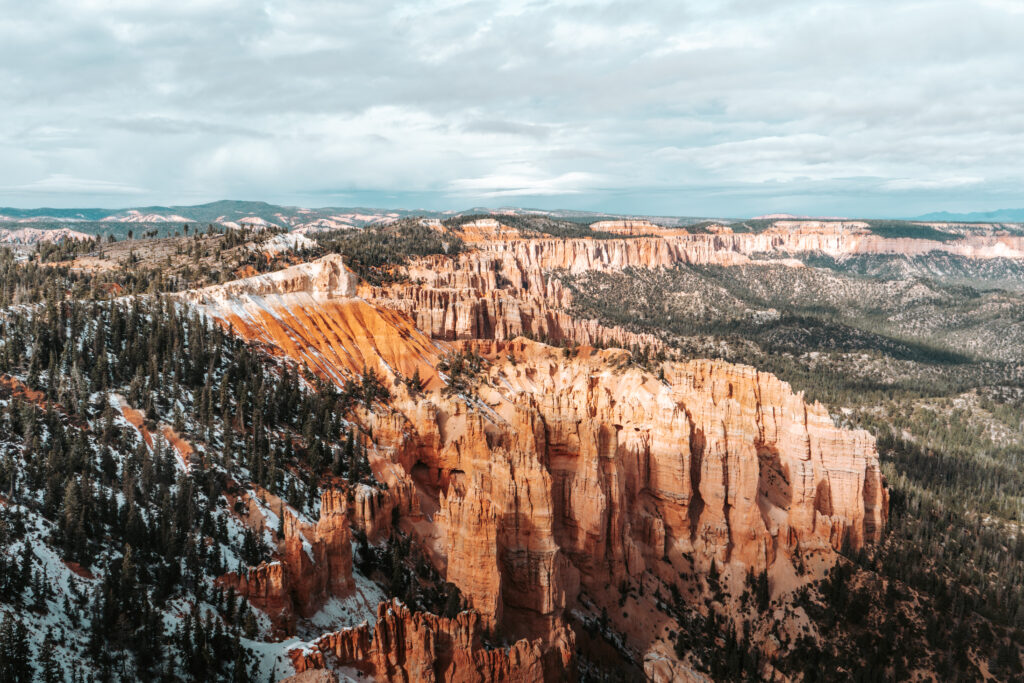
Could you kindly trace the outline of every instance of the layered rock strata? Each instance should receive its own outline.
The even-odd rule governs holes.
[[[478,616],[472,612],[464,612],[453,618],[446,618],[427,613],[412,612],[397,600],[379,604],[375,626],[364,625],[324,635],[304,648],[292,650],[290,656],[295,670],[300,673],[332,666],[352,667],[381,681],[401,681],[429,683],[539,681],[560,681],[559,673],[569,668],[572,658],[572,636],[567,631],[558,647],[546,654],[539,641],[519,640],[508,648],[490,649],[482,645]]]
[[[388,378],[412,376],[418,371],[428,388],[440,386],[441,382],[433,368],[441,350],[405,317],[356,297],[356,276],[342,264],[341,256],[331,255],[317,261],[288,268],[279,272],[251,277],[185,294],[185,298],[203,312],[220,321],[242,337],[264,344],[270,352],[285,355],[301,362],[322,378],[339,384],[370,369]]]
[[[352,576],[347,520],[376,539],[390,532],[394,521],[417,539],[444,579],[456,585],[475,613],[452,620],[382,608],[376,630],[352,629],[327,636],[295,659],[297,668],[346,661],[386,680],[506,680],[508,676],[558,675],[572,649],[566,614],[579,606],[580,594],[599,595],[609,586],[646,574],[670,584],[684,571],[706,571],[710,565],[760,570],[809,552],[830,555],[844,544],[854,549],[879,539],[886,520],[887,500],[873,441],[867,433],[837,429],[821,405],[808,405],[784,383],[752,368],[714,361],[664,362],[652,373],[631,364],[631,354],[620,349],[559,349],[518,337],[523,332],[550,334],[566,294],[541,266],[518,260],[518,252],[543,256],[511,239],[500,249],[416,262],[408,269],[415,282],[379,288],[326,285],[321,291],[343,292],[315,297],[303,288],[324,280],[314,271],[297,278],[277,278],[273,293],[253,294],[237,283],[225,298],[214,292],[192,298],[206,312],[340,384],[373,367],[394,380],[418,372],[427,384],[421,393],[393,380],[391,404],[356,415],[368,441],[371,469],[384,488],[355,487],[350,502],[339,496],[325,501],[315,530],[286,517],[278,562],[222,579],[287,628],[290,617],[310,614],[327,596],[346,591]],[[437,368],[444,354],[455,349],[481,355],[485,362],[460,393],[439,391],[451,378]],[[476,646],[481,634],[523,638],[505,655]],[[617,268],[618,246],[592,252]],[[564,329],[561,338],[579,342],[586,325]],[[616,331],[596,326],[592,334],[613,341]]]
[[[222,588],[233,588],[235,592],[266,613],[282,632],[293,630],[296,616],[311,617],[331,596],[344,597],[353,591],[351,533],[348,520],[346,497],[340,490],[330,489],[322,494],[319,520],[314,524],[304,523],[277,499],[262,491],[268,505],[276,505],[283,516],[281,537],[277,539],[277,560],[250,568],[244,573],[230,572],[217,581]],[[263,533],[261,524],[257,530]]]
[[[836,429],[822,405],[808,405],[783,382],[751,368],[713,361],[663,364],[664,381],[632,366],[625,351],[582,349],[568,361],[563,351],[522,339],[510,343],[474,342],[468,346],[493,362],[475,391],[484,408],[436,397],[402,408],[410,424],[403,438],[420,445],[406,450],[403,470],[436,488],[435,541],[445,558],[447,579],[455,583],[479,612],[485,629],[507,628],[534,636],[554,627],[583,586],[601,587],[649,570],[662,571],[665,558],[690,557],[699,570],[714,562],[761,570],[794,553],[828,552],[845,544],[853,548],[878,540],[887,515],[887,499],[872,438],[865,432]]]

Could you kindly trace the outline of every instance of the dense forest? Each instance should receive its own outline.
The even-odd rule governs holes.
[[[242,481],[277,494],[298,513],[316,518],[322,486],[376,485],[367,464],[365,437],[344,417],[354,409],[371,409],[388,394],[373,373],[338,390],[238,339],[174,301],[159,296],[105,302],[69,301],[43,293],[38,303],[6,310],[0,320],[0,386],[0,543],[7,551],[0,558],[0,596],[9,607],[0,644],[0,680],[112,680],[265,680],[257,650],[267,627],[242,600],[216,586],[214,579],[229,570],[241,571],[270,558],[275,530],[255,535],[229,514],[226,495],[239,494]],[[361,570],[379,579],[385,593],[445,614],[463,605],[455,587],[444,583],[405,538],[397,535],[375,547],[360,546],[356,559]],[[122,416],[123,405],[139,411],[149,432],[158,435],[162,424],[189,443],[188,470],[170,441],[155,436],[152,446]],[[27,623],[46,630],[46,657],[33,665],[26,661]],[[57,562],[80,569],[57,594],[50,586]],[[35,277],[32,265],[23,267],[25,278]]]
[[[593,221],[589,219],[572,220],[567,218],[555,218],[543,215],[533,215],[525,216],[510,214],[500,216],[500,221],[502,225],[519,230],[527,236],[539,237],[546,236],[565,238],[621,239],[622,235],[592,229],[588,225]],[[448,219],[443,222],[445,226],[454,230],[467,223],[483,219],[495,219],[493,214],[469,214]]]
[[[387,225],[360,230],[325,232],[314,236],[324,253],[339,253],[345,256],[347,265],[363,279],[374,284],[380,284],[404,277],[397,267],[406,263],[413,257],[435,254],[458,255],[464,248],[462,241],[458,236],[446,229],[438,230],[423,224],[420,219],[402,219]]]

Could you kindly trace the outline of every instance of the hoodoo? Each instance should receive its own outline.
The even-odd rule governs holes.
[[[498,682],[497,681],[801,679],[811,666],[854,679],[877,652],[889,659],[866,677],[910,679],[911,661],[921,672],[1013,672],[1017,549],[999,518],[1017,501],[1009,461],[1018,445],[1020,316],[1018,234],[1010,228],[791,219],[691,223],[600,216],[594,225],[515,213],[440,219],[398,218],[385,225],[295,236],[272,228],[147,238],[157,256],[140,258],[139,240],[61,243],[59,262],[0,260],[19,279],[0,315],[0,538],[11,548],[0,564],[5,641],[86,666],[98,678],[113,665],[101,649],[123,640],[126,671],[141,679]],[[969,644],[964,658],[936,648],[943,633]],[[962,491],[992,522],[953,505]],[[4,646],[0,674],[17,668],[17,651]],[[39,291],[40,272],[62,285]],[[960,622],[938,619],[947,607]]]
[[[288,629],[332,595],[343,595],[352,582],[346,513],[372,538],[399,530],[420,546],[443,580],[455,585],[472,612],[451,620],[383,604],[375,625],[331,633],[291,656],[298,671],[338,663],[389,680],[501,680],[518,672],[531,677],[559,677],[572,658],[572,615],[582,609],[612,609],[606,589],[645,576],[657,585],[672,585],[680,573],[761,572],[817,558],[830,567],[840,547],[855,549],[878,540],[889,509],[874,442],[867,433],[836,428],[822,405],[809,405],[784,382],[752,368],[714,361],[662,362],[653,368],[635,367],[626,351],[586,346],[595,342],[664,347],[654,339],[572,318],[562,308],[568,295],[547,273],[549,268],[618,268],[633,262],[633,251],[618,252],[615,242],[578,241],[585,249],[550,260],[546,250],[574,248],[576,243],[508,240],[487,244],[458,258],[409,265],[419,283],[356,287],[351,273],[337,256],[185,295],[235,333],[267,345],[343,388],[371,367],[384,376],[391,395],[386,405],[363,413],[361,429],[372,435],[371,468],[385,489],[324,494],[320,523],[304,529],[286,512],[279,561],[224,580]],[[644,265],[669,264],[675,257],[670,242],[655,237]],[[525,639],[501,655],[482,646],[481,635]],[[626,630],[626,644],[642,652],[656,646],[652,634]],[[523,338],[524,334],[583,345],[570,351]],[[403,382],[415,373],[424,381],[415,391]],[[640,237],[628,249],[646,248]]]
[[[1024,221],[1022,107],[1024,0],[860,2],[353,0],[120,2],[5,1],[0,65],[0,683],[624,683],[1024,681]],[[276,205],[274,197],[331,205]]]

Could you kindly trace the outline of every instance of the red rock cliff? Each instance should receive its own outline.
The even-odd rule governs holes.
[[[324,635],[305,648],[292,650],[289,655],[298,673],[334,665],[354,667],[382,681],[421,681],[426,683],[495,682],[560,680],[559,675],[571,662],[573,641],[570,633],[565,632],[550,664],[546,664],[541,643],[519,640],[509,648],[489,649],[483,647],[477,614],[464,612],[450,619],[426,613],[412,612],[397,600],[379,604],[375,627],[362,626]]]
[[[296,616],[311,617],[330,596],[345,596],[353,591],[351,535],[347,517],[345,495],[339,490],[326,490],[322,495],[319,521],[314,524],[304,524],[275,498],[266,492],[261,492],[267,503],[283,512],[283,536],[278,539],[277,560],[254,567],[242,574],[231,572],[217,580],[222,587],[234,587],[235,591],[267,614],[279,629],[288,632],[294,625]]]
[[[680,561],[701,572],[713,561],[745,568],[766,568],[802,552],[829,554],[846,542],[854,548],[879,538],[888,510],[874,443],[866,433],[837,429],[822,406],[810,406],[779,379],[748,367],[713,361],[665,362],[658,377],[629,364],[628,352],[584,347],[575,353],[512,337],[536,320],[553,320],[565,293],[543,273],[553,262],[622,265],[638,254],[658,260],[671,257],[665,238],[629,240],[509,240],[455,260],[434,259],[436,268],[413,264],[421,283],[358,290],[362,297],[315,297],[300,288],[317,279],[297,280],[297,290],[256,297],[241,286],[227,299],[203,295],[200,306],[247,336],[268,343],[338,383],[364,367],[377,367],[393,378],[417,371],[429,381],[425,393],[413,394],[395,382],[392,403],[356,416],[371,439],[370,464],[386,491],[356,491],[354,522],[372,536],[386,533],[393,517],[420,542],[445,579],[456,584],[477,613],[471,625],[384,612],[376,630],[346,630],[319,649],[388,679],[492,680],[493,671],[529,671],[543,655],[546,676],[568,657],[566,621],[584,589],[591,595],[645,572],[665,580],[678,577]],[[352,576],[347,524],[341,500],[325,499],[320,520],[312,529],[286,517],[279,562],[227,581],[271,612],[309,614],[324,597],[346,588],[332,582]],[[453,344],[428,338],[453,339],[489,360],[462,395],[444,396],[438,360]],[[474,642],[476,631],[527,639],[512,659],[446,643]],[[594,335],[619,334],[595,324]],[[292,593],[305,597],[289,606]]]
[[[664,364],[665,382],[635,367],[627,367],[625,352],[584,350],[568,361],[561,350],[519,339],[509,344],[480,342],[472,346],[494,362],[476,391],[488,410],[468,410],[461,401],[431,397],[432,411],[408,410],[412,432],[435,447],[418,450],[403,467],[439,483],[434,520],[448,575],[481,614],[483,626],[534,635],[553,629],[583,586],[597,587],[658,568],[661,558],[683,554],[693,558],[704,569],[714,559],[760,570],[795,552],[830,551],[848,542],[853,549],[878,538],[888,510],[873,440],[865,433],[837,429],[822,406],[809,406],[783,382],[751,368],[710,361]]]

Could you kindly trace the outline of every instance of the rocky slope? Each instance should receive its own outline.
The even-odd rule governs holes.
[[[1006,356],[1010,373],[1019,305],[1011,295],[892,278],[876,283],[834,275],[846,260],[880,261],[879,254],[847,255],[852,249],[903,248],[873,224],[800,221],[749,234],[703,223],[698,234],[639,221],[603,222],[584,240],[580,223],[473,219],[401,222],[393,231],[316,241],[315,253],[344,252],[257,276],[302,257],[267,260],[248,247],[244,279],[166,296],[130,296],[94,301],[49,301],[0,311],[0,538],[10,559],[0,561],[4,628],[27,627],[25,651],[47,651],[97,677],[120,665],[122,679],[275,680],[292,675],[344,680],[669,680],[798,679],[805,671],[830,670],[836,678],[908,678],[907,669],[1011,672],[1016,636],[1007,634],[1020,581],[996,526],[966,526],[924,498],[907,497],[906,480],[920,472],[991,515],[1013,510],[1014,469],[991,463],[1016,458],[980,441],[958,406],[927,398],[908,409],[880,382],[879,360],[911,343],[884,345],[879,335],[837,336],[853,310],[918,330],[949,329]],[[781,361],[802,353],[825,385],[836,357],[854,364],[862,411],[854,414]],[[192,264],[176,283],[220,281],[187,272],[226,267],[208,237],[147,241],[151,264],[185,248]],[[894,431],[877,431],[875,411],[922,439],[949,419],[950,442],[971,444],[975,461],[922,440],[894,471]],[[704,355],[770,367],[827,402],[843,424],[876,429],[893,490],[891,509],[875,441],[866,432],[837,427],[829,413],[768,372]],[[1020,425],[1003,389],[986,379],[976,412],[1012,431]],[[793,345],[774,355],[726,355],[740,329],[752,345],[793,330]],[[990,270],[1011,261],[930,252],[898,259],[968,263]],[[944,248],[1011,237],[994,228],[934,240]],[[809,339],[826,342],[848,344],[857,354],[820,354]],[[957,322],[991,317],[992,337]],[[928,309],[962,306],[955,316],[929,322]],[[953,669],[944,640],[967,643]],[[706,346],[685,346],[680,338],[706,333]],[[963,374],[964,362],[953,357],[941,370]],[[141,278],[133,292],[163,290]],[[833,318],[816,328],[811,313]]]
[[[412,612],[396,600],[379,603],[375,627],[365,625],[323,635],[303,649],[291,651],[292,664],[298,673],[335,666],[350,667],[382,681],[402,680],[426,682],[477,681],[484,683],[503,681],[545,681],[544,654],[540,642],[519,641],[508,649],[486,649],[482,646],[479,618],[475,612],[465,612],[451,619],[427,613]],[[571,651],[559,653],[566,658],[563,666],[571,663]]]
[[[272,352],[300,360],[321,377],[339,382],[369,368],[393,378],[397,371],[411,376],[418,368],[429,386],[440,382],[431,368],[439,353],[438,348],[405,318],[355,297],[357,277],[342,264],[339,256],[328,256],[318,261],[187,293],[184,298],[201,310],[222,321],[243,337],[263,343]]]
[[[243,573],[231,572],[218,579],[219,586],[233,591],[267,614],[282,634],[294,632],[296,616],[311,617],[322,607],[330,596],[345,597],[353,592],[351,535],[347,515],[347,505],[344,494],[338,490],[326,490],[321,497],[319,521],[314,524],[302,522],[292,509],[267,491],[260,490],[242,497],[241,501],[247,513],[244,520],[247,525],[261,532],[270,526],[259,510],[268,506],[281,516],[277,545],[278,561],[262,564]]]
[[[551,272],[562,271],[574,276],[590,272],[616,272],[629,268],[662,268],[681,264],[739,266],[757,263],[803,267],[792,255],[824,254],[841,260],[867,254],[946,254],[970,260],[1024,260],[1024,237],[995,234],[971,234],[952,241],[887,238],[867,232],[866,224],[851,222],[780,221],[775,227],[760,233],[734,233],[725,228],[712,234],[687,234],[685,230],[667,229],[642,221],[608,221],[594,224],[592,228],[641,236],[624,239],[588,239],[524,238],[521,232],[501,225],[497,219],[486,219],[461,225],[458,233],[475,248],[454,258],[435,256],[416,260],[405,269],[408,281],[360,290],[361,296],[403,313],[432,338],[450,341],[482,338],[508,341],[520,335],[554,342],[659,349],[663,344],[652,336],[603,325],[565,313],[572,306],[572,295]]]
[[[762,571],[790,577],[794,560],[830,566],[840,545],[855,548],[878,540],[888,505],[873,441],[866,433],[837,429],[821,406],[809,406],[783,382],[750,368],[709,361],[663,362],[655,374],[631,365],[629,353],[619,350],[562,350],[518,337],[523,332],[576,342],[648,342],[622,331],[572,320],[557,306],[565,295],[544,271],[554,262],[582,258],[577,267],[624,267],[637,253],[669,263],[668,241],[641,239],[625,241],[559,240],[508,241],[453,260],[439,258],[409,267],[413,283],[358,288],[337,257],[187,295],[189,301],[233,330],[303,364],[321,377],[342,384],[371,367],[385,375],[392,394],[388,405],[362,412],[361,427],[371,437],[370,466],[384,490],[350,495],[352,524],[373,539],[396,527],[416,539],[445,580],[456,585],[476,614],[449,621],[388,606],[371,635],[369,627],[329,635],[291,656],[298,669],[332,664],[352,665],[387,680],[490,680],[562,676],[572,663],[574,614],[615,606],[607,588],[642,577],[668,591],[681,574]],[[310,614],[327,594],[344,594],[348,583],[341,504],[331,498],[314,530],[286,520],[280,562],[224,578],[287,631],[297,615]],[[623,651],[674,658],[648,622],[620,626]],[[509,652],[495,653],[478,646],[478,636],[520,639]],[[313,566],[329,568],[309,575],[300,537],[313,544]],[[453,355],[477,359],[470,370],[454,370]],[[423,392],[401,383],[415,372],[424,380]]]

